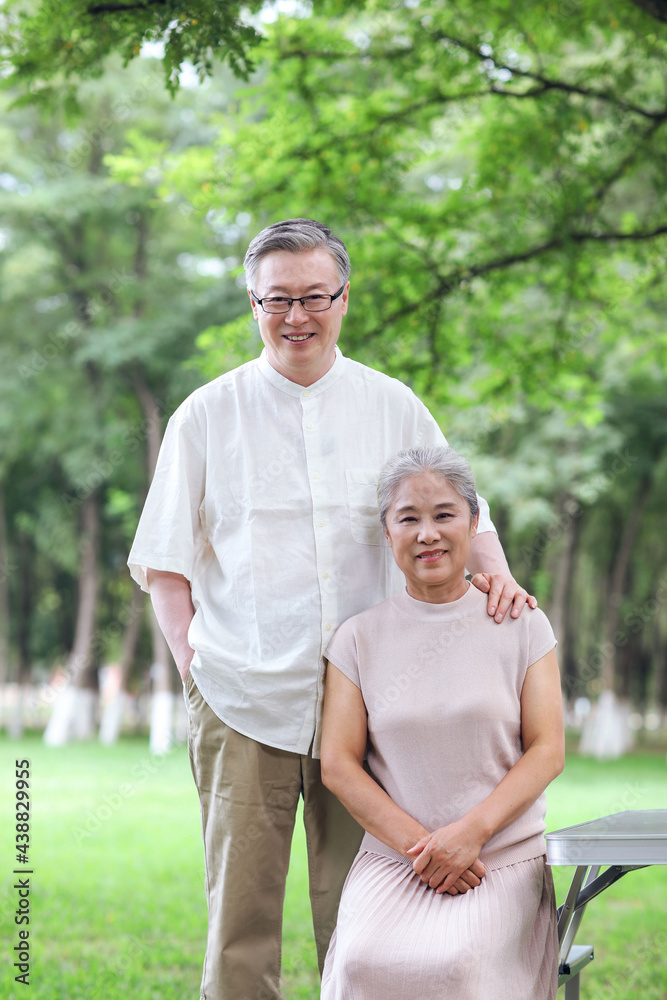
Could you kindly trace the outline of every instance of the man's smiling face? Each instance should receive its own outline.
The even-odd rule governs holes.
[[[348,281],[341,296],[332,302],[330,309],[320,312],[306,312],[300,302],[294,301],[289,312],[278,314],[266,313],[249,292],[254,316],[258,322],[261,338],[266,348],[268,361],[276,371],[299,385],[308,386],[322,378],[335,362],[335,347],[341,328],[342,318],[347,312],[349,285]],[[325,249],[315,249],[299,253],[278,250],[268,254],[260,260],[252,290],[261,300],[265,297],[283,297],[292,298],[318,294],[334,295],[342,285],[334,257]]]

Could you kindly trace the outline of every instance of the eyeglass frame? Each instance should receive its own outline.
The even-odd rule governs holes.
[[[284,315],[289,313],[294,303],[298,301],[301,305],[305,312],[312,313],[324,312],[329,310],[335,300],[341,296],[346,286],[346,281],[337,292],[328,296],[330,300],[329,306],[323,309],[315,310],[307,310],[303,300],[310,296],[291,298],[284,296],[285,299],[289,304],[287,309],[279,312],[271,312],[264,307],[263,302],[268,299],[274,296],[265,296],[260,300],[252,290],[249,291],[254,301],[261,306],[263,311],[268,315]]]

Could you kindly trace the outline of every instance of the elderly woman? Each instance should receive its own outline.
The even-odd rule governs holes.
[[[323,780],[367,832],[346,881],[323,975],[321,1000],[545,1000],[555,997],[557,986],[557,933],[553,884],[545,860],[545,788],[562,769],[564,746],[560,683],[553,631],[541,610],[534,610],[498,625],[486,613],[486,597],[466,581],[465,567],[478,519],[475,485],[469,466],[452,448],[430,447],[401,452],[383,467],[378,491],[381,522],[396,562],[406,577],[406,590],[342,624],[329,647],[321,756]]]

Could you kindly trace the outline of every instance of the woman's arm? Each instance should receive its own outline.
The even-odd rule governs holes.
[[[324,705],[321,753],[321,765],[322,781],[339,799],[354,818],[371,834],[393,849],[402,854],[429,831],[400,808],[363,768],[367,739],[367,715],[360,689],[330,662],[327,669],[326,690]]]
[[[526,674],[521,695],[521,725],[524,753],[489,796],[460,820],[423,837],[405,853],[415,858],[413,867],[430,886],[444,892],[478,856],[481,849],[492,835],[510,824],[528,809],[562,770],[564,762],[564,739],[560,675],[555,649],[530,666]]]
[[[350,813],[368,832],[404,856],[417,839],[428,835],[426,828],[398,806],[363,768],[368,733],[366,708],[359,688],[330,662],[327,669],[326,690],[324,703],[321,754],[321,771],[323,784],[335,794]],[[471,873],[463,869],[447,888],[464,892],[478,884],[486,869],[479,862]]]

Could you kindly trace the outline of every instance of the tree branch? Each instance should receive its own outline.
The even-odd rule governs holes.
[[[522,92],[512,91],[493,83],[488,90],[479,93],[454,95],[442,99],[447,100],[464,99],[469,96],[483,96],[488,93],[517,98],[526,98],[537,97],[551,90],[557,90],[603,101],[654,121],[667,121],[667,109],[654,112],[635,104],[624,101],[615,95],[548,77],[541,73],[520,70],[516,67],[494,61],[495,67],[509,71],[513,76],[535,81],[541,86]],[[370,49],[344,53],[335,51],[309,51],[302,49],[290,49],[280,55],[286,59],[295,57],[304,60],[311,58],[319,58],[325,60],[360,58],[386,59],[391,60],[412,54],[413,48],[401,47],[393,50],[376,50]],[[490,58],[479,51],[473,44],[443,33],[439,32],[431,36],[435,39],[447,41],[474,55],[480,61]],[[667,1],[655,0],[655,4],[667,10]]]
[[[416,103],[407,106],[397,111],[377,119],[372,130],[368,130],[361,133],[355,133],[355,138],[367,136],[374,133],[376,128],[381,125],[399,121],[407,117],[411,117],[414,113],[435,104],[443,104],[487,96],[493,91],[489,89],[449,95],[440,93]]]
[[[607,176],[595,192],[593,197],[598,202],[602,201],[609,190],[623,175],[631,164],[643,151],[643,144],[650,139],[663,122],[655,120],[651,123],[639,141],[635,143],[631,151],[621,161],[611,174]]]
[[[511,91],[494,89],[496,93],[505,93],[514,96],[534,96],[538,93],[543,93],[549,90],[557,90],[603,101],[640,115],[649,119],[661,121],[667,119],[667,110],[656,112],[650,111],[637,105],[627,102],[611,94],[559,80],[555,80],[541,74],[522,70],[493,60],[497,68],[506,70],[514,76],[535,81],[543,85],[537,91],[524,95]],[[455,45],[472,54],[481,61],[491,57],[485,56],[472,44],[439,32],[435,37],[448,41]]]
[[[635,5],[656,19],[663,22],[667,22],[667,2],[664,0],[631,0]]]
[[[475,277],[499,269],[527,261],[551,250],[560,248],[568,243],[582,243],[592,241],[606,242],[620,240],[641,241],[654,238],[667,232],[667,223],[655,229],[647,232],[622,233],[585,233],[569,232],[565,236],[554,238],[542,244],[520,253],[507,255],[494,261],[464,269],[459,274],[459,279],[470,276]],[[448,289],[452,284],[452,276],[443,280],[442,287]]]
[[[113,3],[98,4],[87,8],[87,13],[93,15],[104,13],[117,13],[128,12],[138,10],[147,10],[154,6],[164,6],[167,0],[145,0],[145,2],[134,3],[125,5]]]
[[[571,232],[561,237],[557,237],[519,253],[510,254],[485,263],[468,267],[462,267],[441,278],[433,293],[434,297],[444,297],[465,280],[528,261],[570,243],[582,243],[591,241],[606,242],[618,240],[643,241],[667,234],[667,223],[650,231],[629,233],[583,233]],[[416,311],[423,303],[423,298],[418,302],[410,303],[384,319],[384,323],[392,323]]]

